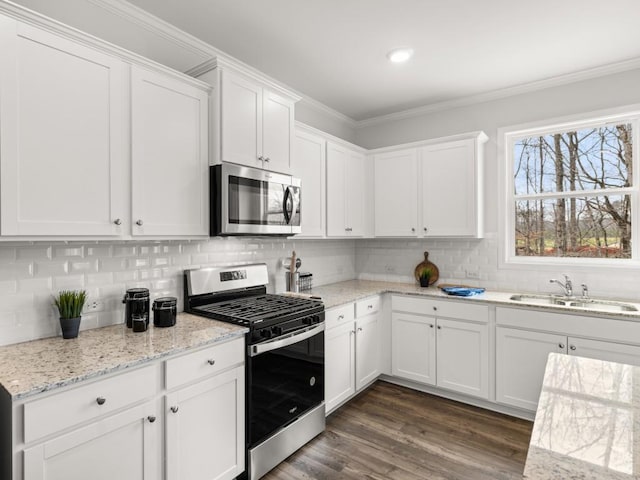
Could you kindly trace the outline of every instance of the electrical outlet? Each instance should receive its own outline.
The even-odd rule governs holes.
[[[90,302],[85,305],[84,310],[86,312],[98,312],[103,311],[104,307],[104,305],[101,301],[97,300],[95,300]]]
[[[480,279],[480,275],[479,270],[473,270],[467,269],[465,273],[466,273],[466,278],[470,279],[474,279],[478,280]]]

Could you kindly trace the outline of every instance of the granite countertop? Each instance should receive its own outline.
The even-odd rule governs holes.
[[[529,480],[561,480],[574,479],[597,480],[628,480],[640,478],[640,394],[640,367],[553,353],[549,356],[523,476]]]
[[[60,336],[0,347],[0,384],[14,400],[143,364],[152,360],[244,335],[249,329],[231,324],[183,313],[179,313],[175,327],[155,328],[151,324],[146,332],[136,333],[122,324],[82,331],[76,339],[64,340]]]
[[[321,297],[326,309],[352,302],[374,295],[386,293],[392,293],[414,295],[435,298],[522,308],[531,309],[537,309],[557,313],[565,313],[640,321],[640,303],[625,302],[636,306],[639,310],[635,312],[630,311],[610,312],[590,310],[585,308],[571,307],[560,305],[536,305],[512,300],[509,298],[517,292],[508,292],[486,291],[481,294],[468,297],[449,296],[436,287],[423,288],[416,284],[361,280],[350,280],[342,282],[315,287],[311,290],[303,293]]]

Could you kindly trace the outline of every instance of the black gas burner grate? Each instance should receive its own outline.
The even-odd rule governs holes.
[[[196,307],[195,310],[206,313],[218,320],[241,323],[250,325],[299,314],[304,314],[318,310],[323,310],[323,303],[305,298],[300,298],[281,295],[266,294],[255,296],[245,297]]]

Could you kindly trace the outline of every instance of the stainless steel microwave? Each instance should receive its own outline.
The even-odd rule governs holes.
[[[273,235],[288,236],[301,232],[301,181],[291,176],[253,168],[224,163],[210,167],[210,236],[248,235]]]

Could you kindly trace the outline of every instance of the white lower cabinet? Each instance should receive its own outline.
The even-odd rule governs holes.
[[[84,480],[88,479],[103,480],[155,480],[159,478],[160,465],[159,465],[162,425],[159,419],[155,401],[144,404],[124,411],[24,450],[24,480]]]
[[[549,353],[566,353],[566,336],[554,334],[499,327],[496,330],[496,401],[509,405],[532,411],[536,410],[547,360]]]
[[[167,480],[221,480],[234,478],[244,470],[244,367],[241,366],[179,390],[166,396],[166,452]]]
[[[489,340],[488,307],[481,305],[464,305],[428,299],[421,299],[393,296],[392,317],[392,375],[427,385],[432,385],[468,395],[485,399],[489,399]]]
[[[374,297],[328,310],[325,313],[326,328],[325,337],[325,399],[327,414],[375,380],[380,374],[379,360],[380,356],[379,312],[380,297]]]
[[[160,480],[230,480],[244,472],[245,423],[244,336],[166,360],[152,362],[141,368],[108,376],[98,381],[84,382],[56,393],[41,395],[12,403],[10,411],[0,410],[0,422],[7,427],[0,440],[0,477],[15,480]],[[161,371],[165,372],[165,386],[160,385]],[[5,443],[7,432],[12,436],[12,445]]]
[[[543,312],[532,310],[524,310],[498,307],[496,318],[497,324],[496,331],[496,402],[530,411],[536,411],[549,353],[562,353],[596,359],[640,366],[640,345],[624,344],[640,337],[640,325],[636,322],[632,322],[601,318]],[[607,340],[584,338],[596,336]]]

